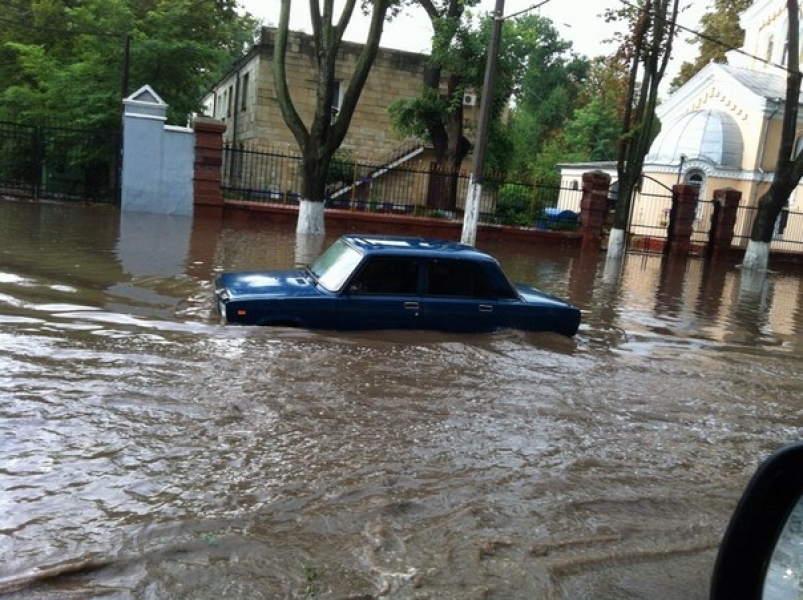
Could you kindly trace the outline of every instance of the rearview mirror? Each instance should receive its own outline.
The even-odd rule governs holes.
[[[760,465],[748,484],[728,525],[719,550],[713,572],[710,594],[710,600],[729,600],[735,598],[771,600],[803,599],[803,443],[797,443],[782,448],[768,458]]]
[[[796,600],[803,596],[803,500],[798,499],[781,532],[772,554],[764,581],[762,598],[769,600]]]

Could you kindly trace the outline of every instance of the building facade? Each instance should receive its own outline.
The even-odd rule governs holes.
[[[237,150],[276,154],[273,158],[267,156],[268,165],[257,173],[245,173],[247,158],[224,165],[227,179],[242,180],[245,191],[284,197],[296,195],[300,180],[299,165],[287,159],[298,155],[298,146],[281,113],[274,84],[273,61],[276,29],[264,27],[259,40],[210,91],[204,99],[204,114],[226,124],[224,144]],[[356,106],[348,132],[339,150],[352,162],[366,167],[359,173],[355,170],[353,183],[338,192],[336,200],[369,196],[382,203],[403,201],[425,204],[432,174],[427,174],[414,199],[389,197],[380,184],[393,188],[392,181],[402,165],[427,173],[434,154],[420,139],[402,137],[394,128],[388,108],[395,100],[420,97],[427,55],[380,48]],[[314,36],[298,32],[289,32],[286,69],[289,87],[295,108],[309,128],[314,115],[317,89],[317,72]],[[338,109],[362,49],[361,44],[342,42],[336,66],[336,93],[332,108],[333,115]],[[474,131],[479,111],[479,97],[470,91],[463,96],[463,116],[469,136]]]
[[[278,104],[273,74],[273,57],[276,29],[264,27],[259,40],[215,86],[204,99],[205,114],[228,124],[223,142],[258,150],[297,150],[297,143],[284,121]],[[378,157],[392,153],[405,142],[393,129],[387,108],[395,99],[419,96],[426,55],[380,48],[354,113],[350,128],[342,147],[364,157]],[[287,61],[288,82],[294,104],[305,123],[311,123],[315,109],[317,78],[314,38],[310,35],[291,31],[288,36]],[[337,111],[362,47],[358,44],[343,41],[336,67],[338,89],[332,110]]]
[[[757,0],[740,17],[740,25],[746,33],[743,48],[728,54],[728,64],[710,63],[655,109],[662,126],[645,159],[642,172],[651,196],[658,190],[669,190],[676,182],[698,186],[701,199],[710,199],[715,189],[729,188],[741,191],[741,206],[756,206],[758,199],[769,189],[777,163],[786,88],[786,54],[787,10],[784,0]],[[635,199],[633,208],[634,222],[660,226],[666,223],[666,207],[647,200],[643,190]],[[562,187],[571,187],[579,182],[583,172],[601,170],[609,174],[616,187],[616,163],[561,164]],[[787,208],[779,219],[772,249],[791,250],[784,242],[792,232],[786,231],[785,220],[789,213],[803,211],[803,192],[800,185],[790,198]],[[749,236],[753,212],[741,211],[736,227],[737,239]],[[800,122],[796,152],[803,148],[803,121]],[[702,206],[696,217],[702,221],[707,218]],[[644,234],[637,224],[631,232]]]

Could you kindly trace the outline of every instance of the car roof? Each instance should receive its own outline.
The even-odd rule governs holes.
[[[405,236],[361,234],[349,234],[341,237],[342,240],[366,254],[374,253],[408,255],[413,254],[431,256],[435,258],[468,258],[476,260],[495,260],[489,255],[471,246],[457,242],[432,238]]]

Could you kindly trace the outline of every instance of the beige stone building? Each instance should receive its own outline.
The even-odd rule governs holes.
[[[346,190],[350,195],[369,195],[383,202],[410,202],[411,197],[397,198],[400,189],[415,189],[415,203],[422,203],[429,184],[428,166],[433,154],[420,140],[401,137],[394,129],[387,108],[396,99],[417,97],[420,93],[427,55],[390,49],[380,48],[355,110],[348,133],[341,147],[355,162],[373,165],[381,176],[373,182],[371,190],[357,189],[356,185]],[[227,126],[223,142],[239,150],[276,153],[275,160],[255,177],[251,174],[248,178],[250,187],[266,190],[290,190],[298,188],[298,168],[283,156],[298,154],[297,143],[281,115],[274,84],[272,61],[276,30],[265,26],[258,41],[210,91],[203,101],[205,115],[223,121]],[[288,37],[287,72],[293,102],[305,123],[310,124],[314,113],[316,86],[314,38],[306,33],[290,32]],[[336,68],[336,75],[339,89],[332,110],[337,111],[362,47],[359,43],[343,42]],[[469,133],[478,117],[478,96],[467,92],[463,99],[464,118]],[[423,173],[413,183],[401,185],[391,184],[395,171],[403,164]],[[383,192],[381,184],[393,193]]]
[[[742,192],[741,206],[755,207],[759,197],[769,188],[777,162],[786,84],[786,53],[787,9],[784,0],[757,0],[740,16],[740,23],[746,34],[742,50],[728,53],[728,64],[709,64],[659,106],[656,112],[662,124],[661,132],[652,145],[643,166],[644,186],[634,201],[631,233],[637,235],[655,235],[656,229],[666,225],[669,203],[654,200],[665,195],[675,183],[689,183],[699,187],[701,200],[696,217],[700,223],[698,241],[704,238],[705,223],[712,208],[710,200],[715,189],[733,188]],[[791,228],[792,217],[803,220],[803,189],[799,186],[789,199],[788,207],[779,218],[772,246],[774,250],[799,250],[803,237],[803,224]],[[609,173],[615,186],[617,176],[615,163],[561,164],[562,187],[570,188],[579,184],[583,172],[599,169]],[[741,210],[736,226],[737,243],[743,245],[748,236],[754,211]],[[798,134],[797,152],[803,147],[803,119]]]
[[[206,114],[227,123],[225,141],[256,149],[279,149],[286,147],[295,150],[297,145],[280,112],[274,85],[272,61],[276,30],[264,27],[259,40],[213,88],[204,100]],[[401,97],[413,97],[419,94],[426,55],[380,48],[354,114],[351,128],[342,146],[368,158],[391,153],[404,142],[393,130],[387,108],[391,102]],[[287,64],[288,83],[295,106],[306,123],[311,123],[315,104],[316,80],[314,39],[311,35],[291,31],[288,37]],[[347,82],[353,71],[362,46],[356,43],[343,42],[336,68],[339,89],[332,109],[338,110]]]

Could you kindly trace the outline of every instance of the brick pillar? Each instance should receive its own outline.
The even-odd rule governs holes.
[[[673,186],[672,211],[670,219],[669,242],[669,253],[677,255],[689,255],[691,248],[691,237],[693,229],[693,224],[698,198],[698,187],[691,185],[679,184]]]
[[[715,190],[713,195],[715,204],[718,205],[715,210],[715,220],[712,224],[712,233],[709,243],[709,251],[715,253],[728,250],[731,247],[733,239],[738,207],[741,197],[741,192],[737,190],[729,188]]]
[[[193,179],[194,187],[194,208],[203,210],[210,208],[222,209],[223,201],[220,188],[222,163],[222,137],[227,125],[219,121],[205,117],[199,117],[194,121],[195,142],[194,175]]]
[[[580,210],[580,230],[582,237],[581,251],[595,251],[599,250],[608,210],[608,192],[610,184],[610,176],[600,171],[586,172],[582,177],[582,196]]]

